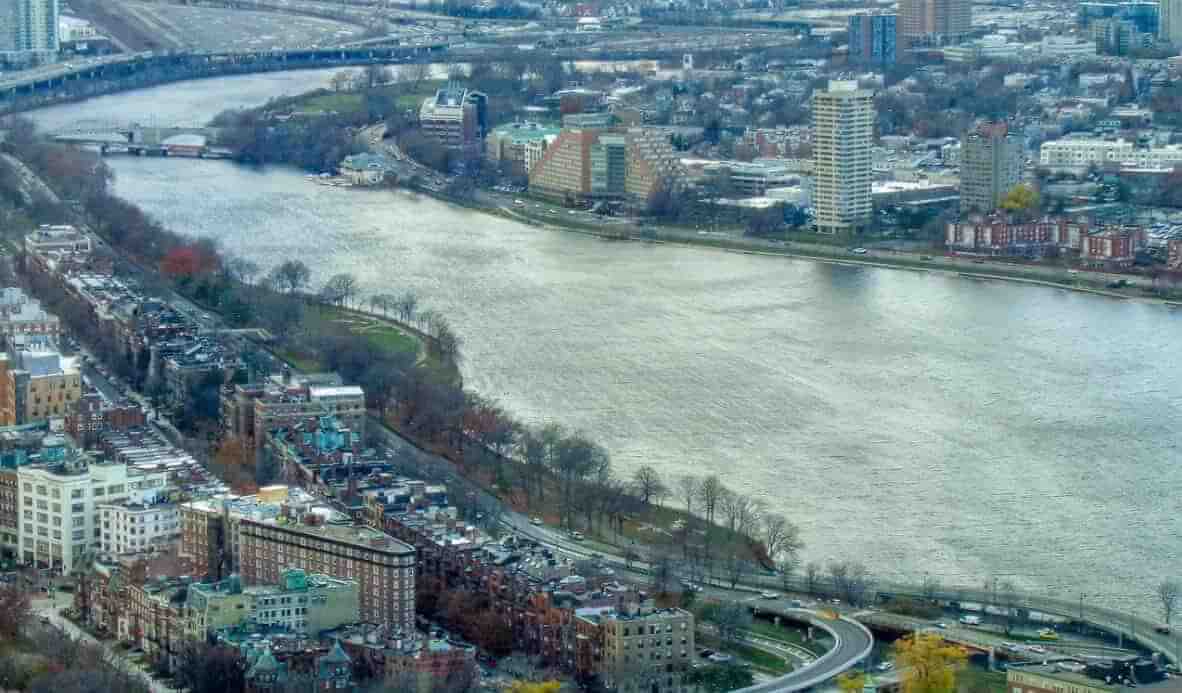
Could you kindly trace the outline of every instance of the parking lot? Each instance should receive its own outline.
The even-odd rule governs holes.
[[[287,48],[330,46],[358,39],[362,32],[358,27],[340,22],[312,17],[284,14],[129,1],[120,4],[142,27],[156,33],[163,43],[189,50],[245,51]]]

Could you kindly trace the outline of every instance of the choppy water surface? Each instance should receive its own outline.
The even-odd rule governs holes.
[[[425,304],[447,315],[464,340],[466,382],[530,421],[552,420],[587,431],[608,447],[621,471],[649,462],[667,475],[719,473],[733,488],[758,495],[802,525],[810,559],[857,557],[886,577],[942,576],[949,581],[980,583],[994,576],[1073,599],[1080,594],[1144,612],[1155,611],[1152,587],[1165,576],[1180,576],[1179,432],[1182,428],[1182,314],[1166,308],[1041,288],[883,269],[858,269],[708,250],[597,241],[572,234],[548,232],[397,193],[341,190],[313,185],[295,171],[247,169],[223,162],[112,158],[117,190],[181,233],[218,237],[227,248],[267,266],[287,257],[306,260],[320,281],[336,272],[354,272],[369,293],[417,289]],[[115,114],[200,122],[225,107],[247,105],[327,81],[329,72],[211,80],[115,96],[44,112],[39,118],[46,128]]]

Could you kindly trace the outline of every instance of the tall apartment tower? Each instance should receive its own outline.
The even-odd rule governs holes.
[[[962,214],[972,212],[988,213],[997,209],[1006,193],[1021,182],[1022,162],[1022,144],[1019,138],[1009,133],[1005,123],[984,123],[973,130],[966,132],[961,141],[960,168],[960,209]]]
[[[1182,0],[1159,0],[1158,37],[1161,40],[1175,46],[1182,46]]]
[[[51,53],[59,50],[59,13],[58,0],[0,0],[0,52],[35,53]]]
[[[970,33],[972,17],[971,10],[971,0],[900,0],[901,37],[907,46],[924,45],[942,45],[955,43]]]
[[[865,12],[849,16],[848,31],[849,58],[851,62],[886,66],[895,64],[897,60],[897,17],[896,13],[874,12]]]
[[[827,90],[814,92],[812,99],[814,138],[813,144],[815,189],[814,196],[815,223],[819,232],[832,234],[859,230],[869,222],[872,214],[871,184],[872,172],[871,157],[875,112],[872,92],[859,89],[856,81],[834,81],[829,82]]]

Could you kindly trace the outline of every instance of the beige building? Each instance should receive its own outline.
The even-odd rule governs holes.
[[[899,9],[900,19],[899,35],[903,46],[939,46],[958,42],[969,34],[972,28],[972,4],[970,0],[901,0]]]
[[[962,214],[971,212],[990,213],[998,208],[1005,194],[1021,182],[1022,164],[1022,145],[1019,138],[1010,134],[1005,123],[988,123],[966,133],[962,139],[960,157],[960,209]]]
[[[577,670],[581,674],[597,676],[606,690],[628,693],[673,693],[685,690],[683,678],[691,668],[695,657],[693,614],[681,609],[658,609],[629,603],[622,611],[611,607],[577,609],[575,616]]]
[[[830,81],[827,90],[814,92],[812,100],[814,134],[813,151],[815,186],[813,202],[817,230],[822,233],[837,233],[857,231],[870,221],[872,213],[871,183],[872,173],[871,153],[873,138],[875,112],[872,92],[859,89],[856,81]]]
[[[591,147],[597,143],[600,130],[567,129],[561,132],[551,145],[547,147],[540,160],[536,162],[529,175],[529,187],[532,192],[548,197],[559,199],[569,196],[580,198],[591,194]]]
[[[636,204],[645,204],[662,185],[681,187],[685,174],[679,158],[663,132],[649,128],[630,128],[626,130],[583,129],[564,129],[530,171],[530,188],[532,192],[555,199],[611,198],[618,199],[625,198]]]
[[[359,596],[357,582],[316,574],[308,575],[303,570],[291,569],[283,572],[277,584],[244,586],[236,574],[216,583],[198,583],[190,586],[184,612],[186,636],[193,639],[201,639],[211,631],[248,622],[263,626],[281,626],[293,632],[312,637],[345,624],[356,623],[359,619]]]
[[[18,351],[12,357],[6,356],[0,357],[0,426],[24,424],[43,421],[52,417],[64,417],[81,397],[81,375],[76,359],[64,357],[56,352]]]

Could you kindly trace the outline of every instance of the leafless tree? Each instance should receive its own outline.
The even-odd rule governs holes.
[[[724,489],[719,499],[719,507],[728,524],[729,529],[751,539],[757,525],[760,512],[760,502],[748,495]]]
[[[746,637],[747,632],[751,625],[753,618],[751,611],[742,603],[735,601],[729,601],[718,606],[714,618],[719,638],[725,642],[742,642]]]
[[[234,279],[246,285],[252,285],[255,277],[257,277],[260,271],[259,265],[249,260],[243,258],[233,257],[225,262],[225,267]]]
[[[418,306],[418,298],[416,293],[412,290],[406,292],[398,298],[397,309],[400,319],[405,323],[409,323],[414,320]]]
[[[657,594],[664,595],[668,594],[671,590],[676,577],[673,562],[672,556],[664,545],[655,546],[649,559],[652,581],[652,588]]]
[[[1158,586],[1156,592],[1161,605],[1165,623],[1170,624],[1182,586],[1177,580],[1167,579],[1161,582]]]
[[[762,538],[768,557],[774,561],[778,561],[785,555],[795,556],[804,547],[799,535],[799,528],[782,515],[775,513],[763,513],[762,518]]]
[[[406,79],[412,83],[412,88],[417,91],[421,83],[430,77],[430,66],[425,63],[417,63],[406,67]]]
[[[804,569],[804,574],[806,587],[806,591],[811,595],[815,595],[819,593],[823,570],[822,566],[816,562],[809,562]]]
[[[722,561],[726,576],[731,588],[734,589],[744,576],[750,572],[752,566],[747,543],[739,538],[728,543],[724,550]]]
[[[310,269],[300,260],[288,260],[272,269],[269,275],[270,282],[276,289],[291,294],[305,287],[309,282],[311,275]]]
[[[941,586],[938,579],[929,575],[925,575],[922,584],[922,592],[925,599],[930,602],[935,602],[937,593],[940,591]]]
[[[328,294],[339,305],[349,306],[356,295],[358,291],[357,280],[352,274],[346,273],[340,273],[331,277],[325,285],[322,294]]]
[[[710,475],[702,480],[699,489],[699,497],[708,523],[713,523],[720,498],[724,492],[725,488],[717,475]]]
[[[796,571],[800,566],[800,560],[798,552],[785,552],[775,561],[776,569],[779,574],[784,591],[790,591],[792,584],[792,580]]]
[[[330,83],[334,91],[346,91],[353,82],[353,78],[348,71],[339,71],[332,76]]]
[[[831,582],[834,596],[839,598],[847,594],[850,568],[846,562],[842,562],[834,561],[829,564],[826,569]]]
[[[632,478],[638,494],[645,505],[650,504],[653,498],[660,495],[664,488],[664,483],[660,476],[659,472],[651,466],[646,465],[635,470]]]
[[[679,498],[685,506],[686,510],[687,516],[692,516],[694,503],[700,496],[701,481],[696,477],[692,475],[682,475],[677,479],[676,488]]]
[[[846,592],[845,597],[847,602],[854,606],[864,606],[866,596],[872,586],[872,579],[866,567],[860,562],[849,563],[846,581]]]

